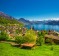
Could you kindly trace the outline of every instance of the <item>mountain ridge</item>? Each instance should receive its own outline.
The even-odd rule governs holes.
[[[8,15],[8,14],[3,13],[5,12],[0,12],[0,24],[18,24],[22,25],[24,24],[18,21],[18,20],[13,17]]]
[[[59,25],[59,20],[49,20],[37,21],[33,21],[25,20],[24,18],[20,18],[19,21],[24,23],[26,26],[26,23],[31,24],[42,24],[53,25]]]

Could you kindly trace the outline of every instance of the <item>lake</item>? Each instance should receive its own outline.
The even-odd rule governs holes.
[[[59,25],[50,25],[38,24],[33,24],[31,25],[26,25],[25,27],[29,29],[31,28],[31,26],[36,30],[51,30],[58,31],[59,33]]]

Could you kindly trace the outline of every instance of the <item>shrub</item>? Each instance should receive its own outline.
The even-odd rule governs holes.
[[[23,37],[24,36],[16,36],[15,38],[16,42],[21,44],[22,43],[24,42]]]
[[[41,36],[37,38],[37,43],[36,41],[37,45],[41,45],[40,46],[44,44],[44,40],[43,36]]]
[[[45,41],[44,40],[44,34],[42,32],[38,32],[38,36],[37,41],[36,40],[37,45],[43,45]]]
[[[24,43],[36,43],[36,40],[37,36],[33,30],[28,30],[25,34],[24,36],[16,36],[15,40],[19,43],[21,44]]]
[[[0,34],[0,40],[8,40],[8,34],[3,31],[1,31]]]
[[[32,43],[36,43],[36,39],[37,37],[36,33],[32,30],[28,30],[25,35],[24,37],[25,41],[25,42]]]

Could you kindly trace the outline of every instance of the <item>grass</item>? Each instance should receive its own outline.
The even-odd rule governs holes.
[[[27,49],[22,49],[19,47],[14,47],[7,43],[0,43],[0,56],[59,56],[59,45],[52,45],[54,46],[49,45],[39,46],[35,47],[35,49],[29,49],[31,50]],[[54,47],[53,48],[53,49],[50,48]]]

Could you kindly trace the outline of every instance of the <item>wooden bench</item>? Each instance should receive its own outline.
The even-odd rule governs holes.
[[[22,45],[21,43],[21,48],[31,48],[35,46],[35,44],[33,43],[23,43]]]

